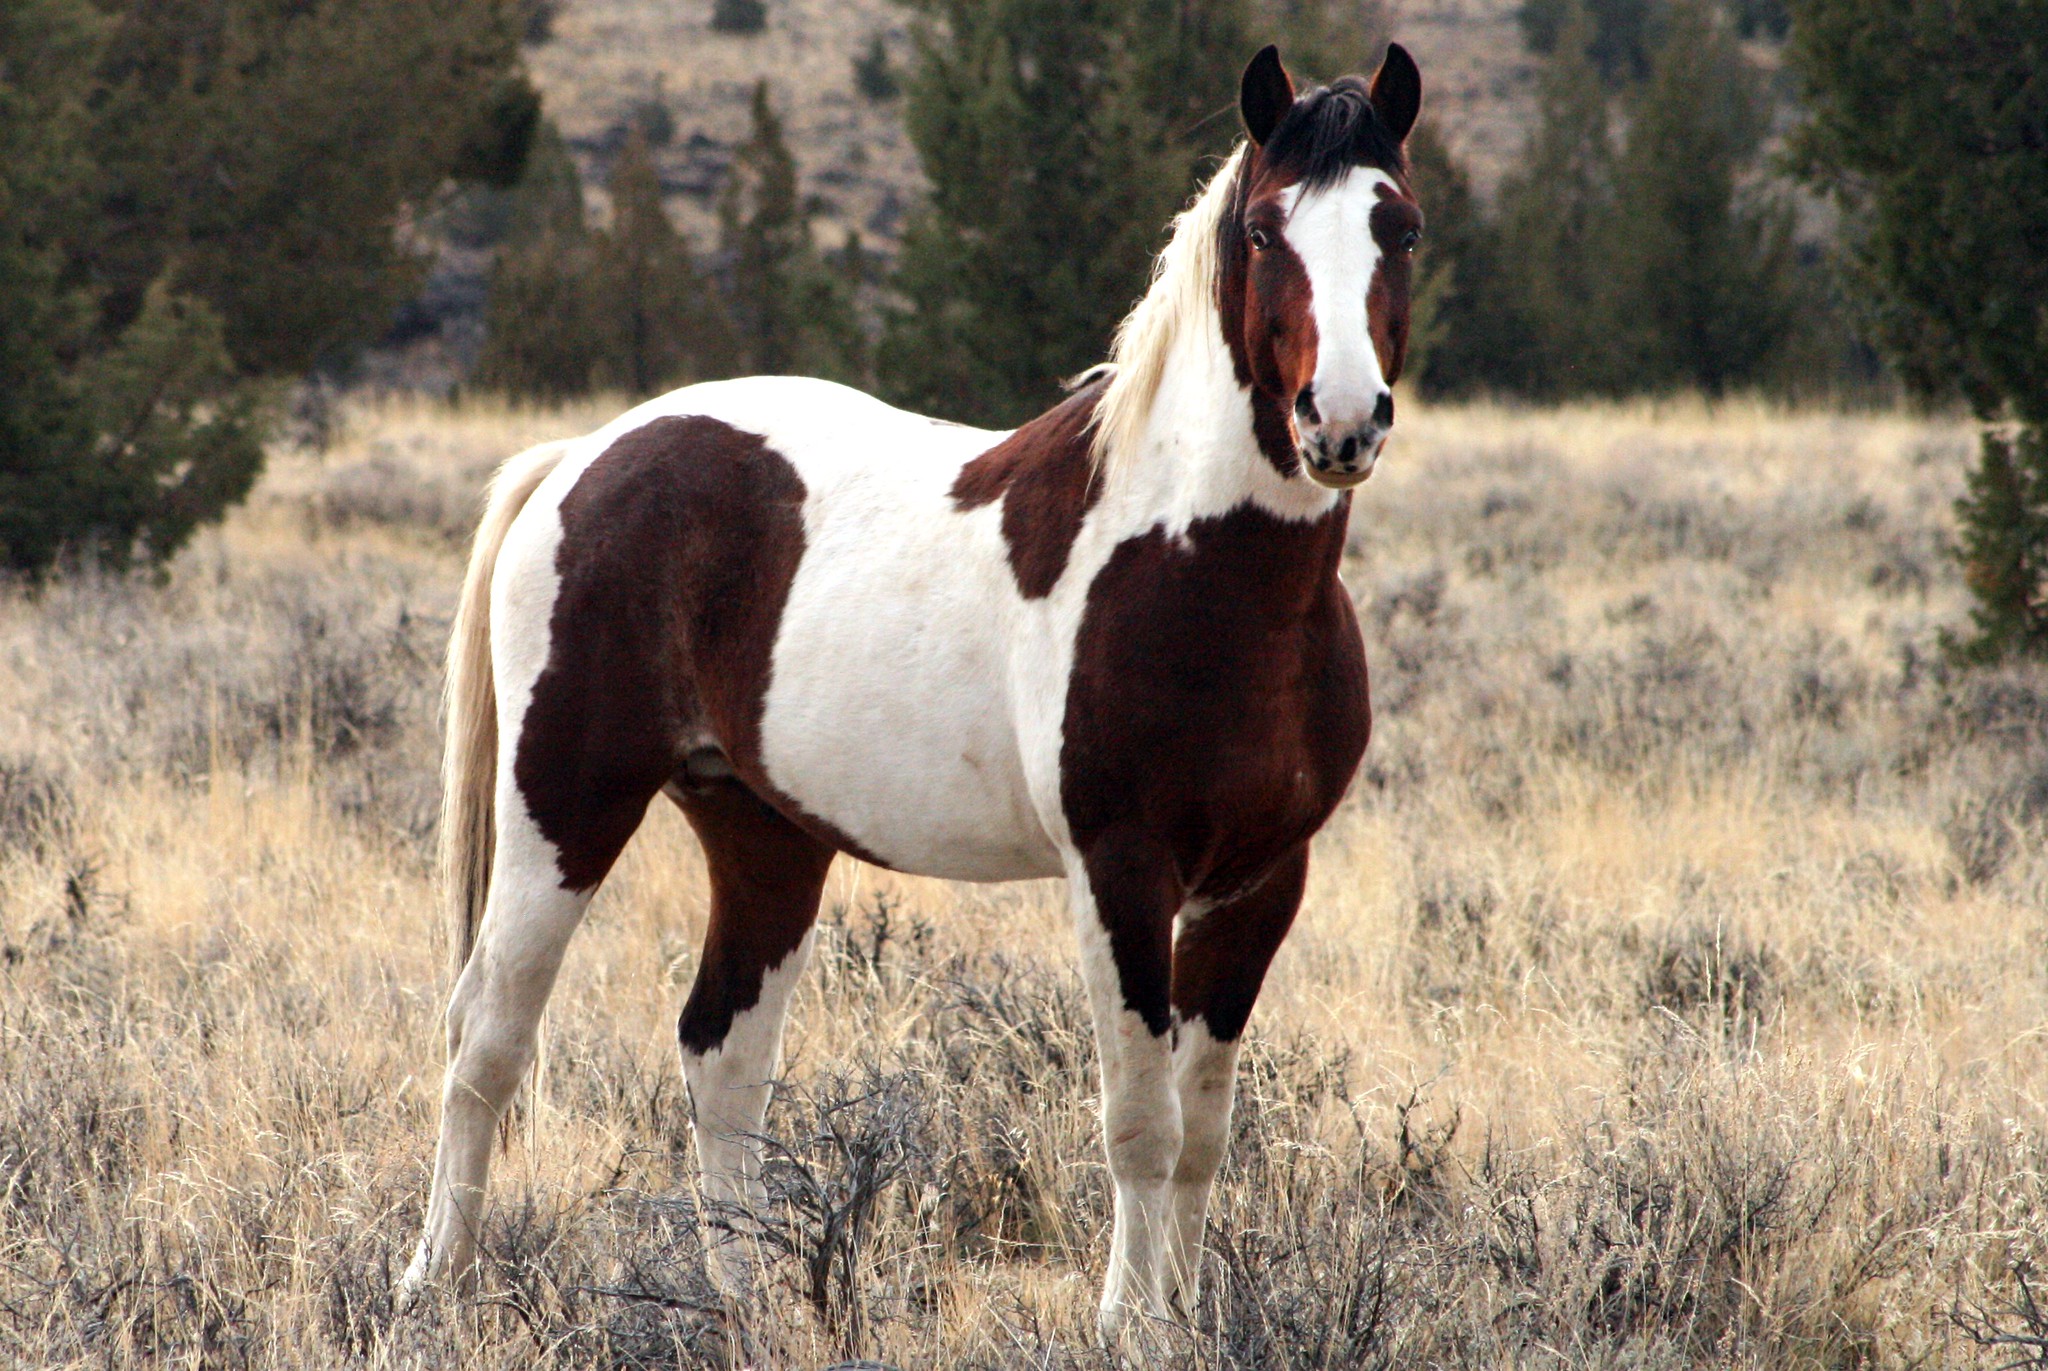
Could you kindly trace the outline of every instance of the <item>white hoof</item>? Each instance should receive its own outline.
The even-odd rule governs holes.
[[[394,1309],[400,1313],[410,1312],[422,1304],[431,1285],[429,1256],[423,1245],[395,1285],[393,1291]]]

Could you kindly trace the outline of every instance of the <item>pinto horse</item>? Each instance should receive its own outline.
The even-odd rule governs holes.
[[[1227,1141],[1239,1036],[1303,895],[1310,841],[1345,793],[1369,736],[1368,672],[1352,604],[1338,576],[1352,489],[1371,475],[1392,423],[1421,215],[1407,185],[1403,146],[1421,102],[1415,62],[1393,45],[1378,72],[1300,94],[1270,46],[1243,73],[1240,108],[1248,136],[1176,224],[1148,292],[1118,330],[1113,355],[1058,406],[1006,435],[926,419],[822,380],[759,377],[695,385],[641,405],[593,434],[515,457],[495,479],[462,594],[451,650],[443,828],[456,961],[440,1139],[424,1236],[403,1291],[472,1269],[494,1134],[536,1052],[536,1025],[587,904],[658,793],[678,804],[701,842],[712,887],[705,946],[678,1028],[707,1201],[760,1202],[758,1145],[792,991],[805,964],[826,873],[837,852],[901,871],[968,881],[1066,877],[1100,1055],[1103,1133],[1116,1201],[1102,1325],[1193,1310],[1206,1205]],[[748,1254],[730,1239],[710,1251],[713,1277],[743,1289]]]

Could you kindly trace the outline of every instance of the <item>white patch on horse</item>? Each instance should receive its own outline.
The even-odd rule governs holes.
[[[1381,186],[1395,186],[1391,176],[1374,168],[1351,169],[1334,184],[1310,191],[1294,185],[1281,193],[1287,217],[1285,238],[1302,263],[1311,288],[1311,306],[1317,329],[1317,360],[1312,385],[1314,400],[1325,425],[1346,426],[1368,423],[1389,390],[1369,330],[1368,293],[1381,253],[1370,227]],[[1360,460],[1368,473],[1378,455],[1377,447]]]
[[[1170,1034],[1153,1034],[1141,1016],[1127,1007],[1108,932],[1083,869],[1077,860],[1069,871],[1070,903],[1098,1045],[1104,1143],[1115,1195],[1109,1266],[1098,1313],[1104,1338],[1116,1338],[1133,1315],[1145,1318],[1168,1318],[1165,1260],[1171,1223],[1170,1186],[1182,1145],[1182,1125]]]
[[[1228,1147],[1239,1042],[1215,1040],[1203,1019],[1176,1022],[1173,1058],[1183,1137],[1172,1180],[1170,1199],[1171,1221],[1164,1263],[1170,1298],[1184,1317],[1192,1317],[1197,1307],[1206,1214],[1213,1183]]]
[[[816,940],[814,928],[792,953],[764,971],[756,1004],[734,1016],[721,1044],[702,1054],[683,1049],[683,1069],[688,1087],[701,1174],[700,1193],[711,1219],[708,1264],[711,1275],[727,1293],[739,1294],[749,1286],[753,1254],[746,1235],[748,1220],[765,1206],[759,1142],[779,1065],[788,1008]]]

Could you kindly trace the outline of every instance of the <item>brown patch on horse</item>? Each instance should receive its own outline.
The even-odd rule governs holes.
[[[1001,525],[1013,574],[1026,600],[1048,596],[1063,574],[1081,526],[1100,493],[1089,451],[1091,418],[1107,381],[1096,380],[964,465],[949,492],[957,510],[970,510],[1000,498],[1003,502]]]
[[[1212,1037],[1220,1042],[1235,1040],[1243,1033],[1271,960],[1293,924],[1305,888],[1308,860],[1306,843],[1283,855],[1267,878],[1249,893],[1208,910],[1189,921],[1176,938],[1172,952],[1171,1001],[1175,1018],[1181,1022],[1203,1021]]]
[[[834,848],[810,835],[736,781],[726,780],[707,785],[671,787],[668,792],[685,814],[705,851],[712,892],[704,946],[690,993],[677,1023],[682,1047],[700,1055],[723,1043],[735,1016],[758,1004],[764,974],[794,953],[813,924]]]
[[[1061,754],[1062,802],[1073,841],[1081,852],[1118,962],[1127,1003],[1157,1034],[1169,1023],[1166,947],[1182,900],[1214,904],[1245,899],[1324,823],[1349,785],[1370,733],[1366,659],[1350,598],[1337,576],[1349,506],[1347,497],[1319,521],[1295,524],[1249,504],[1191,525],[1180,539],[1157,527],[1120,545],[1091,585],[1069,683]]]
[[[1232,209],[1219,226],[1216,307],[1237,383],[1250,391],[1254,434],[1262,454],[1284,478],[1299,473],[1298,437],[1290,413],[1292,398],[1313,378],[1318,342],[1306,267],[1283,236],[1284,218],[1279,209],[1279,194],[1290,183],[1268,173],[1260,148],[1247,149],[1232,195]],[[1248,236],[1254,228],[1265,234],[1270,246],[1254,250]]]
[[[565,888],[596,886],[641,821],[654,794],[683,773],[686,757],[708,738],[726,755],[738,780],[820,841],[858,852],[856,846],[774,790],[760,760],[760,730],[775,638],[805,542],[802,515],[806,489],[794,467],[760,438],[708,417],[658,418],[620,437],[581,474],[560,505],[562,537],[555,561],[559,584],[550,622],[550,657],[535,684],[514,757],[514,779],[543,835],[555,846]]]
[[[1379,200],[1370,213],[1370,231],[1380,252],[1368,287],[1367,312],[1369,331],[1383,375],[1389,386],[1398,380],[1405,362],[1412,294],[1412,250],[1403,244],[1410,233],[1420,234],[1424,220],[1418,205],[1402,191],[1383,183],[1377,187]]]

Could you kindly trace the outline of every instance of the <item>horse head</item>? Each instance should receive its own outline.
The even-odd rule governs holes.
[[[1325,487],[1348,488],[1368,479],[1393,423],[1392,384],[1401,374],[1408,338],[1413,257],[1424,221],[1408,183],[1403,144],[1418,115],[1421,93],[1419,72],[1406,50],[1394,43],[1371,81],[1351,75],[1298,95],[1273,46],[1254,57],[1241,79],[1241,113],[1251,142],[1240,168],[1231,211],[1219,226],[1218,308],[1239,381],[1253,388],[1267,454]]]

